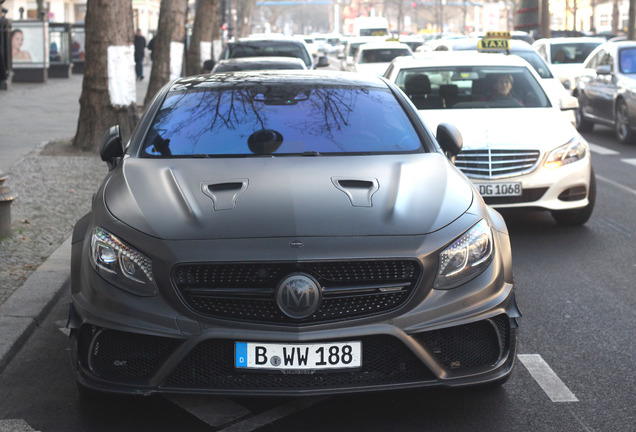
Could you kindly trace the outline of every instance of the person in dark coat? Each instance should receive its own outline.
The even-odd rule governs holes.
[[[143,61],[145,53],[146,40],[142,35],[139,28],[134,38],[134,53],[136,68],[136,72],[137,80],[143,80]]]

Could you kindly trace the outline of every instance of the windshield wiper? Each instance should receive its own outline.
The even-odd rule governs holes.
[[[321,154],[317,151],[306,151],[302,153],[302,156],[320,156]]]

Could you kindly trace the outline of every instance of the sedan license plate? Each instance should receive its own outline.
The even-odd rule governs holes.
[[[235,367],[247,369],[302,370],[313,370],[355,368],[360,367],[362,362],[361,355],[361,341],[342,342],[311,344],[287,344],[240,342],[235,342]]]
[[[520,196],[522,193],[522,186],[520,182],[512,182],[510,183],[502,183],[480,184],[476,184],[480,194],[483,197],[497,197]]]

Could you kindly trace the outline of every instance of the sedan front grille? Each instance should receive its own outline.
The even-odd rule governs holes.
[[[464,150],[459,153],[456,158],[455,165],[467,176],[473,178],[492,179],[513,176],[523,174],[532,171],[538,162],[540,155],[539,150],[505,150],[481,149],[479,150]]]
[[[179,294],[186,304],[196,312],[209,317],[242,321],[291,325],[304,325],[358,318],[394,311],[406,303],[414,291],[421,273],[421,265],[416,260],[363,260],[357,261],[284,262],[260,263],[181,264],[176,266],[172,278]],[[291,319],[278,308],[276,301],[276,289],[279,282],[287,275],[295,272],[303,272],[312,275],[319,283],[323,291],[323,301],[319,308],[309,317],[302,319]]]

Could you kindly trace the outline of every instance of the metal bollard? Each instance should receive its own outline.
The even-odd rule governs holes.
[[[8,186],[4,186],[4,182],[8,179],[8,175],[0,175],[0,239],[10,234],[11,230],[11,203],[17,198],[17,194],[13,194]]]

